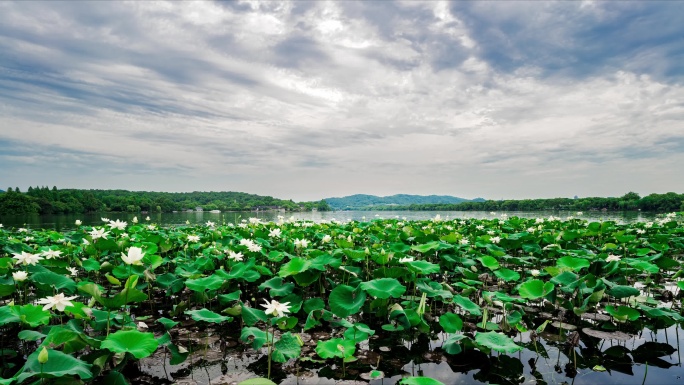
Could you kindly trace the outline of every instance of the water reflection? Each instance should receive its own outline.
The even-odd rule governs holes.
[[[393,219],[424,220],[432,218],[439,214],[443,220],[449,220],[470,218],[485,219],[498,218],[503,212],[494,213],[479,211],[349,211],[323,212],[294,212],[261,211],[257,212],[224,212],[220,213],[204,212],[191,212],[136,214],[132,213],[98,213],[78,214],[40,215],[35,214],[14,216],[0,215],[0,221],[6,228],[19,227],[53,229],[59,231],[74,229],[76,220],[81,220],[85,226],[100,225],[102,216],[112,220],[118,219],[130,223],[136,216],[140,223],[148,223],[145,218],[150,217],[149,223],[154,223],[161,226],[180,225],[187,223],[199,224],[211,221],[217,224],[238,223],[251,217],[256,217],[265,222],[278,220],[279,215],[289,218],[318,222],[335,219],[341,221],[355,220],[362,221],[377,219]],[[593,221],[605,221],[609,220],[624,223],[653,220],[656,216],[654,213],[636,212],[585,212],[581,218]],[[504,212],[510,217],[516,216],[526,218],[547,218],[551,215],[564,219],[577,213],[571,212],[547,211],[519,212]]]

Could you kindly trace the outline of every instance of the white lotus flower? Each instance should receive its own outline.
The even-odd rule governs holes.
[[[476,228],[478,230],[482,230],[484,229],[484,225],[477,225]]]
[[[40,304],[44,304],[43,311],[48,310],[54,308],[59,311],[64,311],[66,307],[69,307],[73,306],[72,300],[78,297],[77,296],[65,297],[63,293],[59,293],[54,296],[47,296],[46,298],[40,299],[37,302]]]
[[[112,229],[124,230],[127,225],[127,222],[123,222],[118,219],[115,221],[110,221],[110,223],[109,224]]]
[[[146,216],[145,220],[148,221],[149,221],[152,219],[148,216]],[[186,224],[189,224],[189,221],[186,221]]]
[[[281,303],[273,299],[269,304],[269,301],[265,300],[265,304],[261,304],[261,306],[265,307],[265,314],[268,314],[279,317],[283,317],[285,314],[290,312],[289,307],[289,302]]]
[[[254,243],[251,244],[247,246],[247,247],[250,252],[259,252],[262,250],[262,246],[258,244]]]
[[[46,259],[59,258],[62,252],[58,250],[48,250],[43,252],[42,251],[42,256],[46,257],[44,258]]]
[[[412,257],[402,257],[404,258],[400,258],[399,261],[401,263],[411,262],[415,259]]]
[[[12,257],[18,261],[14,262],[17,264],[30,265],[36,265],[39,261],[43,259],[42,257],[37,254],[33,254],[23,251],[20,253],[13,253],[14,257]]]
[[[620,261],[621,259],[621,257],[617,255],[609,254],[605,261],[609,263],[609,262],[616,261]]]
[[[76,227],[77,226],[81,226],[82,225],[82,221],[77,219],[75,222]]]
[[[101,220],[104,222],[110,222],[110,221],[109,219],[105,217],[101,217]]]
[[[281,229],[277,228],[270,230],[269,235],[269,237],[280,238],[281,236]]]
[[[295,247],[298,248],[307,248],[309,243],[309,241],[305,239],[295,239],[294,244]]]
[[[500,242],[501,238],[498,236],[494,236],[496,237],[491,237],[490,239],[492,243],[497,244]]]
[[[70,273],[71,276],[77,276],[78,274],[77,268],[75,267],[67,267],[67,269]]]
[[[228,249],[228,254],[227,258],[232,260],[235,261],[242,261],[244,258],[243,254],[240,252],[236,252],[229,250]]]
[[[531,275],[536,277],[537,276],[540,274],[540,271],[536,269],[532,269],[531,271],[530,269],[530,273]]]
[[[215,222],[209,221],[207,221],[206,224],[206,226],[211,228],[215,227]]]
[[[133,246],[128,249],[128,254],[122,254],[122,259],[126,264],[133,265],[142,265],[141,259],[142,261],[144,254],[141,248]]]
[[[94,229],[89,232],[89,233],[94,241],[100,238],[105,239],[107,239],[107,236],[110,234],[103,228],[101,229]]]
[[[153,231],[157,229],[156,225],[152,224],[146,226],[148,230]]]
[[[19,228],[17,231],[20,233],[25,233],[29,231],[28,229],[24,228]]]
[[[329,235],[327,234],[322,238],[322,242],[325,243],[327,243],[331,241],[332,239],[333,238]]]
[[[12,273],[12,278],[13,276],[14,281],[19,282],[26,280],[28,278],[28,274],[24,271],[17,271]]]
[[[199,242],[200,238],[200,236],[196,235],[189,235],[187,236],[188,242]]]
[[[469,244],[469,240],[465,238],[463,238],[459,241],[461,245],[467,245]]]
[[[136,217],[135,215],[131,221],[132,223],[137,224],[139,222],[137,216]]]

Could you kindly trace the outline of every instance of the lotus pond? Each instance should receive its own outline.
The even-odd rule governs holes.
[[[650,222],[621,223],[581,219],[500,217],[493,219],[420,220],[322,221],[277,220],[265,223],[255,217],[235,225],[204,224],[167,227],[102,219],[102,226],[80,226],[65,232],[0,227],[0,383],[194,384],[353,383],[389,384],[524,383],[682,383],[679,328],[682,320],[684,225],[681,215],[671,213]]]

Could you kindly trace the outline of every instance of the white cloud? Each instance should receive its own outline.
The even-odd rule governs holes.
[[[619,63],[610,57],[588,59],[582,46],[614,48],[612,40],[596,41],[596,34],[582,35],[596,23],[620,23],[620,17],[630,18],[631,7],[609,10],[600,4],[535,3],[535,10],[508,3],[457,4],[446,2],[414,3],[286,2],[282,3],[141,2],[107,4],[106,9],[75,3],[0,3],[0,78],[0,147],[15,150],[0,157],[4,164],[0,177],[11,185],[56,185],[64,187],[188,190],[237,190],[297,199],[312,199],[356,193],[412,193],[515,198],[584,195],[620,195],[631,190],[642,192],[684,191],[684,183],[675,174],[684,149],[684,88],[673,66],[672,45],[681,48],[682,42],[651,40],[636,51],[630,46],[612,55],[632,59]],[[50,157],[32,156],[30,149],[45,149]],[[494,42],[501,43],[501,54],[492,50]],[[546,41],[531,39],[542,31]],[[627,23],[634,29],[650,23]],[[662,17],[661,10],[646,17]]]

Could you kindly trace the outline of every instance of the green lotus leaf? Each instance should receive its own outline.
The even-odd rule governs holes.
[[[260,321],[266,322],[268,319],[268,317],[263,310],[244,306],[245,305],[241,305],[241,315],[243,320],[246,325],[251,326],[255,324]]]
[[[135,358],[140,359],[147,357],[153,354],[156,350],[158,346],[158,342],[154,337],[154,333],[146,333],[135,330],[130,330],[128,331],[118,331],[107,336],[101,345],[101,348],[109,350],[116,353],[131,353]]]
[[[185,281],[185,285],[191,290],[199,292],[202,292],[206,290],[217,290],[222,286],[225,281],[224,279],[214,274],[209,276],[201,278],[195,279],[189,279]]]
[[[398,384],[407,385],[444,385],[443,383],[439,381],[432,378],[426,377],[407,377],[398,382],[400,383]]]
[[[261,348],[267,341],[272,339],[272,334],[263,331],[258,328],[254,327],[244,327],[241,332],[240,340],[246,343],[251,343],[253,349],[257,350]]]
[[[420,274],[426,275],[429,274],[438,273],[440,270],[440,266],[437,264],[422,260],[417,261],[407,262],[404,264],[410,269]]]
[[[318,341],[315,349],[317,354],[321,357],[325,359],[334,358],[343,358],[352,357],[355,352],[355,342],[339,338],[334,338],[326,341]]]
[[[583,258],[578,258],[570,256],[565,256],[557,260],[557,266],[564,268],[568,268],[574,271],[578,271],[582,269],[590,266],[590,262]]]
[[[15,311],[21,322],[28,325],[32,327],[36,327],[40,325],[45,325],[49,324],[51,315],[49,311],[43,310],[43,306],[28,304],[21,306],[15,306],[13,307]]]
[[[179,322],[174,321],[165,317],[160,317],[162,318],[157,319],[157,322],[161,323],[167,331],[176,326]]]
[[[440,247],[440,242],[434,241],[436,242],[430,242],[426,244],[416,245],[410,247],[411,250],[417,251],[423,254],[427,253]]]
[[[308,314],[309,313],[314,310],[320,310],[325,308],[325,302],[320,298],[309,298],[303,303],[304,312]]]
[[[225,321],[230,322],[234,318],[230,317],[221,315],[205,308],[201,308],[203,309],[185,311],[185,315],[186,314],[190,315],[193,319],[197,321],[201,321],[213,323],[220,323]]]
[[[439,323],[442,327],[446,333],[455,333],[461,330],[463,326],[463,321],[458,315],[451,313],[446,313],[439,317]]]
[[[351,287],[346,285],[339,285],[330,292],[328,300],[330,310],[339,317],[344,318],[359,312],[365,301],[366,297],[366,292],[359,290],[355,290]]]
[[[84,380],[88,380],[92,378],[91,365],[84,362],[70,355],[57,350],[47,349],[48,355],[48,359],[45,363],[41,364],[38,359],[41,349],[39,349],[31,354],[17,376],[17,382],[21,383],[31,377],[48,378],[58,378],[68,376],[77,376]]]
[[[227,294],[222,294],[218,296],[219,298],[220,303],[224,305],[230,303],[230,302],[239,300],[242,293],[242,291],[241,290],[237,290]]]
[[[463,334],[458,334],[452,336],[445,341],[442,348],[446,353],[451,354],[458,354],[462,351],[462,347],[460,341],[468,337]]]
[[[306,271],[312,267],[312,262],[308,260],[304,259],[300,257],[293,257],[290,261],[283,265],[281,267],[278,274],[281,277],[285,277],[298,274]]]
[[[456,294],[453,299],[454,303],[462,308],[471,314],[476,315],[481,315],[481,308],[476,304],[469,299]]]
[[[277,384],[270,380],[266,378],[253,378],[241,382],[236,385],[277,385]]]
[[[36,273],[31,276],[31,280],[35,282],[35,283],[53,286],[60,291],[66,292],[70,294],[75,292],[76,288],[76,282],[66,276],[49,271],[43,271],[45,272]]]
[[[514,343],[512,339],[501,333],[496,332],[492,331],[493,332],[477,333],[475,337],[475,340],[478,344],[499,352],[508,354],[516,352],[523,349],[522,347]]]
[[[493,257],[488,255],[487,255],[477,258],[483,266],[491,270],[495,270],[499,269],[500,266],[498,261]]]
[[[401,297],[405,293],[406,289],[397,279],[391,278],[379,278],[381,279],[376,279],[366,282],[361,283],[360,287],[374,297],[382,299],[386,299],[390,297],[397,298]]]
[[[629,260],[627,261],[626,261],[628,265],[642,271],[654,274],[659,272],[660,268],[656,265],[652,263],[646,261],[640,260]]]
[[[639,311],[635,309],[625,306],[621,306],[615,307],[611,305],[606,305],[605,309],[608,313],[616,319],[622,321],[628,320],[632,321],[636,321],[641,315]]]
[[[2,306],[0,309],[0,327],[7,324],[16,322],[20,322],[19,314],[17,310],[15,310],[15,306]],[[49,318],[49,312],[48,315]]]
[[[618,299],[625,298],[633,296],[637,296],[641,293],[639,290],[631,286],[616,285],[606,291],[607,294]]]
[[[280,297],[285,296],[293,292],[295,284],[290,282],[285,283],[282,277],[274,277],[264,282],[258,286],[259,290],[270,289],[268,294],[272,297]]]
[[[46,335],[37,331],[31,330],[23,330],[18,333],[17,337],[20,339],[28,341],[36,341],[45,338]]]
[[[180,292],[184,288],[185,284],[184,285],[184,280],[171,273],[166,273],[161,275],[157,275],[156,284],[165,289],[172,294]]]
[[[507,282],[516,281],[520,280],[520,274],[515,271],[505,268],[501,268],[499,269],[494,271],[494,275],[500,279],[501,279]]]
[[[294,335],[289,332],[283,334],[280,338],[274,345],[275,350],[271,353],[273,354],[272,359],[276,362],[285,362],[291,359],[298,358],[301,354],[301,348],[302,344],[301,340]]]
[[[554,286],[552,282],[547,282],[545,283],[541,280],[537,279],[533,279],[524,283],[520,285],[519,289],[519,293],[522,298],[533,299],[537,299],[543,297],[548,294],[552,291]]]

